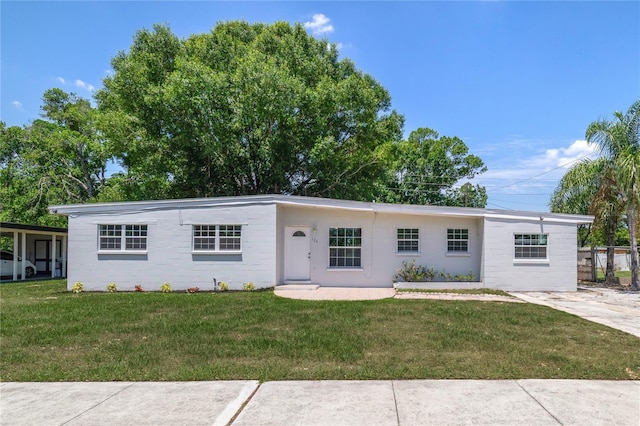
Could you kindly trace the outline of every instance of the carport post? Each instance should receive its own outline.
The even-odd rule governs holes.
[[[67,261],[66,257],[67,249],[67,236],[63,235],[60,237],[62,238],[61,249],[61,277],[66,277],[66,265]]]
[[[15,281],[17,280],[18,272],[18,265],[17,261],[18,249],[18,233],[17,231],[13,231],[13,280]],[[22,278],[24,279],[24,275]]]
[[[21,267],[21,275],[23,280],[26,279],[26,239],[27,235],[25,231],[21,233],[22,238],[21,245],[21,260],[22,258]]]
[[[51,257],[51,278],[55,278],[56,255],[56,233],[52,234]]]

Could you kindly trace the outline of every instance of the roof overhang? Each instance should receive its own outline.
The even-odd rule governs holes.
[[[72,216],[86,214],[108,215],[123,213],[139,213],[147,211],[174,209],[215,208],[254,205],[279,205],[287,207],[333,209],[379,213],[420,215],[427,216],[449,216],[475,218],[487,218],[555,222],[564,223],[585,224],[593,222],[594,218],[591,216],[536,212],[441,206],[379,203],[300,196],[280,195],[254,195],[244,196],[207,198],[103,203],[49,206],[50,213]]]
[[[3,233],[6,231],[11,230],[21,232],[45,233],[50,234],[67,234],[68,230],[65,228],[52,227],[36,225],[25,224],[21,224],[9,222],[0,222],[0,229]]]

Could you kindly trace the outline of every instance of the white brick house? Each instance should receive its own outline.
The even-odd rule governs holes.
[[[231,289],[241,289],[244,282],[252,281],[258,289],[289,283],[312,283],[325,286],[391,287],[397,269],[407,260],[452,274],[472,274],[480,280],[473,286],[517,291],[548,290],[575,291],[577,282],[576,251],[577,224],[592,222],[592,216],[449,207],[387,204],[280,195],[231,197],[55,206],[50,207],[51,212],[69,216],[68,273],[69,288],[77,281],[83,282],[85,290],[104,291],[108,283],[115,282],[120,290],[132,290],[137,283],[147,290],[158,290],[163,282],[169,282],[175,291],[197,286],[202,290],[213,288],[213,280],[229,282]]]

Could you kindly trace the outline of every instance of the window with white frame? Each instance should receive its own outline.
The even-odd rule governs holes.
[[[361,245],[362,241],[361,234],[361,228],[329,228],[329,268],[361,268]]]
[[[237,252],[241,251],[241,225],[193,225],[193,251],[212,252]]]
[[[447,251],[454,253],[468,253],[468,229],[449,228],[447,231]]]
[[[514,239],[515,251],[514,255],[515,259],[547,259],[548,234],[515,234]]]
[[[110,225],[99,225],[99,251],[147,251],[147,225],[108,224]]]
[[[214,251],[216,248],[216,225],[193,225],[193,251]]]
[[[397,228],[397,253],[417,253],[419,250],[419,229],[415,228]]]

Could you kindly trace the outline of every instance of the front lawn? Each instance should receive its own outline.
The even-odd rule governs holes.
[[[540,378],[625,379],[640,377],[640,338],[539,305],[492,302],[390,299],[377,301],[306,301],[278,298],[271,291],[246,293],[114,293],[66,293],[64,281],[0,284],[0,380],[5,381],[90,381],[259,379],[265,380],[320,379],[495,379]]]

